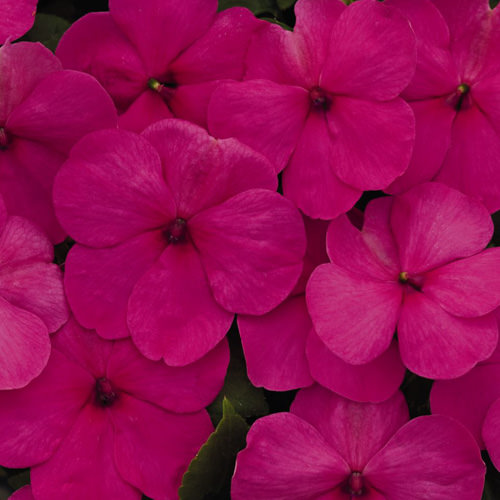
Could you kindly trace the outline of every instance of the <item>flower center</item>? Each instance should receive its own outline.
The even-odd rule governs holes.
[[[187,239],[187,223],[185,219],[180,218],[176,218],[166,226],[164,233],[166,238],[169,243],[175,244],[184,243]]]
[[[423,277],[421,276],[410,276],[408,272],[400,272],[399,276],[398,277],[398,281],[402,284],[410,286],[412,288],[417,291],[421,291],[423,284]]]
[[[96,380],[95,391],[95,401],[98,406],[104,407],[108,407],[112,406],[118,397],[118,393],[113,386],[109,380],[105,377],[102,377]]]
[[[6,150],[11,141],[11,137],[3,127],[0,127],[0,150]]]
[[[470,108],[472,104],[472,101],[470,93],[470,87],[467,83],[463,83],[458,85],[454,93],[453,93],[447,98],[446,102],[457,111]]]
[[[161,82],[153,77],[148,80],[148,87],[158,93],[166,100],[170,99],[173,95],[175,90],[178,86],[178,85],[173,78],[167,78],[167,81]]]
[[[309,96],[312,106],[317,109],[324,110],[328,110],[331,106],[332,102],[332,98],[330,94],[329,94],[320,87],[313,87],[309,92]]]
[[[364,481],[361,472],[355,471],[351,473],[351,474],[348,480],[347,487],[347,492],[351,497],[359,497],[365,494],[366,490],[364,485]]]

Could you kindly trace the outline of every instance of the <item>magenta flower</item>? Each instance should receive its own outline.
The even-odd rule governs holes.
[[[13,493],[9,498],[9,500],[35,500],[34,496],[33,495],[32,490],[30,485],[26,486],[25,486],[18,490]]]
[[[50,354],[50,344],[49,333],[54,332],[67,321],[69,314],[63,290],[62,274],[57,265],[52,263],[54,256],[53,247],[44,233],[27,219],[17,216],[8,216],[3,201],[0,196],[0,339],[2,347],[0,351],[0,389],[10,389],[23,387],[38,375],[46,365]]]
[[[488,0],[461,1],[441,0],[413,2],[409,0],[388,0],[388,4],[400,8],[410,19],[417,36],[418,50],[417,70],[414,78],[403,94],[413,108],[416,120],[416,142],[413,157],[406,173],[389,188],[389,192],[400,192],[420,183],[433,179],[451,186],[482,201],[492,213],[500,208],[500,176],[498,168],[500,153],[500,102],[497,98],[500,86],[500,56],[498,50],[500,39],[500,9],[490,9]]]
[[[25,216],[40,225],[54,243],[62,241],[66,235],[55,218],[51,193],[54,176],[74,143],[87,133],[98,129],[116,126],[116,113],[113,103],[102,87],[91,76],[71,71],[61,71],[61,64],[51,52],[39,43],[23,43],[9,44],[0,47],[0,192],[3,196],[10,214]]]
[[[257,499],[274,500],[292,498],[299,500],[349,500],[355,498],[374,500],[432,500],[436,499],[479,500],[483,489],[485,469],[478,447],[469,432],[458,422],[443,416],[425,416],[408,421],[408,410],[402,394],[398,392],[387,401],[379,404],[357,403],[340,397],[318,386],[300,390],[291,408],[291,413],[277,413],[257,420],[249,431],[246,448],[238,455],[231,493],[234,500]]]
[[[152,498],[175,498],[182,476],[190,461],[213,429],[208,414],[203,408],[210,403],[221,388],[228,362],[228,348],[225,340],[206,357],[195,364],[180,368],[167,367],[164,363],[146,360],[134,347],[130,340],[108,341],[100,339],[95,333],[82,329],[73,319],[54,336],[52,352],[46,368],[39,377],[23,389],[0,392],[0,464],[9,467],[31,467],[31,484],[36,500],[70,499],[96,498],[103,499],[141,499],[141,491]]]
[[[260,316],[238,315],[238,322],[249,378],[254,385],[277,391],[290,390],[311,385],[313,380],[345,397],[360,401],[381,401],[387,399],[399,388],[404,376],[405,368],[400,359],[396,341],[384,354],[365,365],[354,365],[347,363],[329,351],[313,330],[305,299],[305,285],[315,267],[328,261],[326,250],[326,236],[327,222],[304,217],[306,232],[308,243],[302,274],[295,288],[284,302],[268,313]]]
[[[500,275],[494,272],[500,265],[500,248],[483,249],[491,240],[493,225],[485,206],[453,189],[439,183],[427,183],[416,187],[401,196],[375,199],[366,207],[364,228],[359,232],[344,215],[333,221],[328,229],[327,248],[331,263],[319,266],[312,274],[306,290],[307,305],[316,331],[329,350],[346,361],[355,364],[365,363],[381,355],[392,344],[396,328],[402,362],[413,372],[428,378],[453,378],[464,374],[480,361],[490,356],[498,341],[498,327],[492,311],[500,305]]]
[[[217,13],[217,0],[149,0],[143,3],[132,0],[110,0],[109,5],[110,12],[88,14],[74,24],[63,36],[56,52],[66,68],[88,72],[96,77],[112,96],[121,115],[120,126],[139,132],[148,125],[162,119],[176,116],[205,126],[208,100],[217,82],[222,79],[241,79],[244,71],[244,56],[247,50],[250,36],[259,23],[247,9],[233,8]]]
[[[0,19],[0,44],[5,43],[8,38],[14,40],[20,37],[28,31],[33,25],[35,17],[38,0],[0,0],[0,12],[2,13]]]
[[[275,192],[277,181],[273,168],[262,156],[233,139],[216,141],[198,126],[179,120],[165,120],[147,128],[141,136],[125,131],[109,130],[88,135],[76,146],[55,180],[54,196],[57,213],[61,223],[78,243],[69,253],[66,264],[65,282],[68,299],[77,318],[84,326],[94,328],[105,338],[131,336],[139,349],[149,359],[163,359],[169,365],[184,365],[200,358],[216,345],[228,331],[235,313],[264,314],[286,299],[300,275],[305,247],[305,236],[301,216],[292,203]]]
[[[407,21],[396,11],[374,0],[361,0],[347,7],[339,0],[299,0],[294,8],[297,20],[293,33],[269,23],[259,29],[252,40],[247,58],[246,81],[221,84],[213,94],[209,107],[209,129],[216,137],[235,137],[266,155],[279,172],[287,166],[283,175],[283,193],[295,202],[302,211],[313,218],[330,219],[348,211],[364,191],[385,188],[407,168],[414,139],[414,121],[410,108],[398,95],[410,81],[415,69],[415,39]]]
[[[463,376],[454,380],[436,381],[433,385],[430,397],[432,413],[446,415],[456,419],[466,426],[476,439],[480,447],[487,450],[496,468],[500,470],[500,346],[498,346],[491,357],[480,363],[469,372]],[[497,310],[496,315],[500,324],[500,310]]]

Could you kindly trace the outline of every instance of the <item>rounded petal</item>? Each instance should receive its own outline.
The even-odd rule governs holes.
[[[334,96],[331,109],[326,113],[329,129],[330,139],[333,143],[332,154],[332,163],[335,174],[346,184],[360,190],[373,190],[384,189],[407,169],[411,156],[415,139],[415,120],[411,109],[407,103],[399,98],[386,102],[375,102],[341,96]]]
[[[60,500],[70,498],[76,500],[87,500],[90,490],[95,498],[119,498],[123,500],[138,500],[142,497],[141,493],[125,481],[118,472],[114,463],[113,428],[106,410],[89,402],[80,412],[72,428],[50,459],[31,469],[31,479],[33,492],[36,498]]]
[[[122,395],[110,414],[115,428],[114,451],[114,462],[121,476],[129,483],[138,488],[150,498],[177,498],[177,491],[181,483],[182,477],[190,462],[213,430],[208,414],[205,410],[189,414],[175,414],[160,409],[148,403],[131,397],[126,394]],[[101,498],[124,498],[115,494]]]
[[[117,114],[112,100],[102,87],[92,76],[74,71],[67,70],[53,73],[43,78],[27,98],[12,112],[7,121],[6,126],[11,133],[17,136],[41,142],[62,153],[68,153],[72,146],[85,135],[96,130],[115,127],[117,123]]]
[[[500,249],[493,247],[471,257],[455,261],[426,273],[424,285],[422,291],[436,301],[449,313],[461,317],[473,317],[480,316],[490,313],[500,305],[500,278],[499,273],[491,272],[495,269],[500,269]]]
[[[231,497],[235,500],[249,500],[257,498],[272,500],[284,500],[289,498],[292,490],[294,499],[307,500],[331,491],[345,479],[350,473],[349,467],[337,452],[327,442],[314,427],[295,415],[288,413],[278,413],[261,418],[254,423],[247,436],[247,447],[238,454],[231,490]]]
[[[130,336],[126,320],[128,300],[136,283],[153,265],[166,247],[166,241],[161,231],[143,233],[111,248],[95,249],[76,244],[70,251],[65,261],[65,287],[69,302],[77,320],[87,328],[95,328],[100,336],[111,339]]]
[[[391,228],[399,247],[401,270],[415,274],[435,268],[457,259],[470,256],[482,250],[490,241],[493,230],[493,224],[487,211],[481,203],[453,189],[439,183],[425,183],[415,187],[406,193],[395,197],[391,215]]]
[[[144,138],[123,130],[108,130],[89,134],[74,147],[70,157],[57,175],[54,186],[54,202],[59,221],[77,241],[86,245],[100,247],[113,245],[141,233],[165,225],[175,217],[175,209],[171,194],[162,176],[160,160],[156,151]]]
[[[500,401],[498,398],[490,407],[484,420],[482,431],[482,435],[488,454],[496,468],[500,470],[500,436],[498,430],[500,427]]]
[[[61,63],[50,50],[39,43],[21,42],[14,44],[6,44],[0,47],[0,94],[2,98],[0,102],[0,122],[5,123],[10,114],[35,88],[41,79],[51,73],[62,69]]]
[[[181,118],[195,124],[207,129],[207,116],[210,99],[215,89],[218,85],[226,80],[212,81],[183,85],[176,88],[174,93],[168,101],[168,105],[175,117]]]
[[[290,411],[314,426],[329,443],[346,461],[352,471],[362,471],[371,458],[381,449],[400,427],[408,421],[408,409],[402,393],[397,392],[387,401],[375,404],[354,402],[337,395],[317,385],[299,391],[292,405]]]
[[[285,299],[294,287],[301,273],[306,246],[304,224],[300,214],[293,204],[278,194],[267,190],[253,189],[240,193],[219,205],[201,212],[189,221],[189,230],[198,251],[215,298],[220,305],[229,311],[245,314],[263,314],[270,311]]]
[[[415,36],[407,20],[400,12],[374,0],[362,0],[346,8],[333,26],[330,41],[330,57],[326,60],[321,77],[320,85],[337,94],[382,100],[388,100],[397,97],[408,84],[414,73],[416,61],[416,47]]]
[[[66,69],[72,69],[88,73],[94,76],[109,93],[120,110],[126,108],[143,91],[147,89],[148,76],[142,62],[135,48],[114,22],[109,12],[92,12],[77,20],[63,35],[58,45],[56,53]]]
[[[401,357],[405,366],[415,373],[423,377],[435,379],[447,379],[461,376],[471,369],[474,365],[490,356],[498,342],[498,327],[495,317],[491,314],[475,318],[459,318],[448,313],[435,302],[424,294],[419,292],[413,292],[405,295],[398,324],[398,338]]]
[[[417,500],[446,500],[450,498],[461,500],[480,499],[484,483],[485,467],[476,443],[468,431],[460,424],[452,419],[442,416],[423,416],[412,420],[403,426],[386,445],[367,465],[363,474],[371,484],[387,498],[398,500],[411,498]]]
[[[0,44],[3,44],[8,38],[17,39],[29,30],[33,26],[38,0],[17,0],[13,2],[8,0],[2,0],[0,3],[0,8],[2,12],[2,17],[0,23]]]
[[[110,0],[109,5],[110,12],[114,21],[136,48],[150,77],[159,77],[166,72],[168,64],[180,53],[188,47],[205,32],[209,29],[214,20],[218,3],[214,0],[194,0],[187,2],[178,2],[174,0],[151,0],[146,4],[140,4],[133,0]]]
[[[373,360],[387,350],[394,335],[401,305],[402,293],[400,286],[395,282],[374,280],[350,272],[332,263],[319,266],[312,274],[306,289],[306,296],[308,308],[315,329],[319,337],[331,351],[345,361],[354,364],[363,364]]]
[[[95,382],[89,373],[74,364],[56,349],[52,350],[46,369],[39,376],[23,389],[0,392],[0,403],[2,407],[0,414],[0,459],[3,466],[19,468],[31,466],[42,462],[50,458],[74,423],[80,410],[89,396]]]
[[[9,498],[9,500],[35,500],[35,499],[32,492],[31,485],[27,485],[14,492]]]
[[[251,316],[239,315],[237,319],[249,377],[253,385],[275,391],[282,391],[294,389],[310,385],[313,381],[311,377],[305,353],[306,339],[311,326],[311,322],[306,307],[304,295],[300,295],[286,300],[274,310],[262,316]]]
[[[150,127],[142,134],[158,151],[163,165],[164,177],[173,194],[177,210],[177,216],[188,219],[202,210],[219,204],[241,192],[253,188],[276,189],[277,181],[274,169],[264,157],[234,139],[218,140],[208,135],[204,129],[188,122],[179,120],[165,120]]]
[[[266,156],[273,164],[277,172],[283,170],[296,146],[308,113],[310,105],[307,91],[299,87],[278,84],[265,80],[252,80],[245,82],[222,83],[213,93],[208,110],[208,123],[210,132],[217,137],[234,137]]]
[[[198,360],[216,346],[229,330],[234,316],[216,303],[208,282],[199,255],[191,243],[187,242],[169,246],[153,266],[135,285],[129,300],[127,321],[134,342],[143,355],[152,360],[164,359],[167,364],[173,366],[183,366]]]
[[[352,365],[345,362],[331,352],[312,330],[308,338],[306,351],[311,374],[315,381],[332,391],[354,401],[374,403],[386,400],[397,391],[403,380],[406,371],[400,357],[397,342],[393,341],[388,349],[373,361],[360,365]]]
[[[147,359],[139,353],[130,340],[126,339],[114,343],[112,352],[109,358],[107,369],[107,376],[117,388],[122,390],[133,397],[174,412],[190,412],[199,411],[212,402],[222,387],[226,373],[229,360],[229,353],[228,344],[225,339],[204,357],[199,360],[184,367],[170,367],[161,361],[152,361]]]
[[[286,197],[290,199],[305,213],[311,217],[326,219],[330,219],[348,211],[356,202],[361,195],[361,191],[342,182],[335,173],[335,145],[331,138],[328,130],[327,121],[324,113],[313,110],[308,115],[294,151],[289,163],[282,176],[283,190]]]

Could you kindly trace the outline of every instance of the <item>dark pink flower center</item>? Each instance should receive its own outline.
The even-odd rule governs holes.
[[[117,399],[119,394],[118,393],[109,380],[105,377],[102,377],[96,380],[95,391],[95,401],[98,406],[104,407],[108,407],[112,406]]]
[[[148,87],[161,95],[165,100],[169,100],[173,96],[174,92],[178,85],[173,78],[169,77],[164,81],[160,81],[155,78],[150,78],[148,81]]]
[[[6,150],[11,141],[11,137],[3,127],[0,127],[0,150]]]
[[[176,218],[166,226],[164,233],[166,238],[169,243],[175,244],[184,243],[187,239],[187,223],[185,219],[180,218]]]
[[[470,93],[470,87],[467,83],[463,83],[458,85],[456,91],[447,98],[446,102],[457,111],[458,111],[470,108],[472,104],[472,101]]]
[[[344,488],[344,491],[349,495],[351,499],[365,495],[367,492],[362,474],[361,472],[355,471],[350,475]]]
[[[423,277],[418,275],[412,276],[407,272],[401,272],[398,277],[398,280],[401,284],[406,285],[417,291],[421,291],[423,285],[423,281],[424,281]]]
[[[317,109],[323,110],[327,110],[331,107],[332,101],[332,96],[321,88],[319,87],[313,87],[309,92],[309,96],[312,106]]]

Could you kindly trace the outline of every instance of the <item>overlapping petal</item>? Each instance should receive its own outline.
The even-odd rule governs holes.
[[[17,0],[15,1],[5,0],[0,1],[0,9],[2,12],[2,17],[0,23],[0,44],[3,44],[9,38],[17,39],[29,30],[33,26],[38,0]]]

